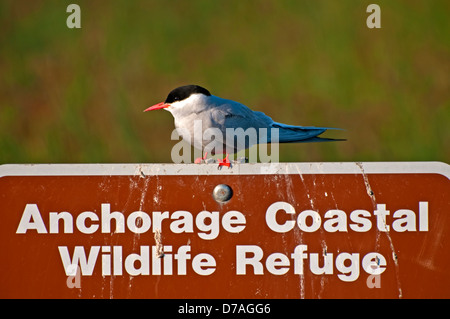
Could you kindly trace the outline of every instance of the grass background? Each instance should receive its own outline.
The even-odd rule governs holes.
[[[0,163],[171,162],[170,150],[177,141],[170,141],[173,124],[172,116],[165,111],[142,113],[148,106],[164,100],[170,90],[184,84],[198,84],[207,88],[215,95],[240,101],[255,110],[263,111],[277,121],[290,124],[339,127],[347,130],[324,133],[325,137],[346,138],[347,142],[280,145],[280,161],[450,161],[450,0],[424,0],[415,1],[385,0],[304,0],[192,0],[188,1],[162,0],[71,0],[0,0]],[[68,29],[66,8],[71,2],[81,5],[81,29]],[[381,29],[368,29],[366,7],[374,2],[381,6]]]

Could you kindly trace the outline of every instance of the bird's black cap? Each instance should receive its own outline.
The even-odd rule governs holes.
[[[198,93],[203,94],[209,96],[211,95],[209,91],[206,89],[200,86],[196,85],[186,85],[177,88],[171,91],[167,97],[165,101],[165,103],[172,103],[177,101],[181,101],[187,98],[193,94]]]

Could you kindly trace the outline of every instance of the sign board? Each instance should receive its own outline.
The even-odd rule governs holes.
[[[450,298],[450,165],[438,162],[373,162],[369,163],[306,163],[240,164],[220,170],[213,164],[70,164],[0,165],[0,251],[1,255],[0,298],[296,298]],[[212,197],[215,186],[224,184],[231,188],[230,198]]]

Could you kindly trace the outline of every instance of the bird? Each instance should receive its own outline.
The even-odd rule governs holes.
[[[266,129],[266,143],[276,142],[283,143],[319,142],[328,141],[343,141],[341,139],[324,138],[317,136],[330,129],[339,130],[340,128],[291,125],[275,122],[272,118],[260,111],[254,111],[242,103],[212,95],[208,90],[199,85],[189,84],[172,89],[164,101],[146,108],[144,112],[162,109],[170,112],[174,119],[175,127],[182,137],[191,145],[206,148],[211,141],[205,140],[203,135],[195,134],[194,130],[196,121],[200,121],[203,132],[208,129],[214,129],[222,135],[220,142],[226,150],[230,149],[235,153],[260,143],[260,139],[245,139],[245,142],[236,143],[236,139],[226,138],[227,129],[236,129],[241,128],[245,131],[253,127],[258,135],[261,129]],[[219,160],[219,166],[230,166],[227,152],[225,159]],[[272,129],[278,129],[278,140],[271,136]],[[207,152],[204,157],[195,160],[196,164],[206,159]]]

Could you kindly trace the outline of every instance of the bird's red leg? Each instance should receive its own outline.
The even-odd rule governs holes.
[[[204,157],[200,158],[196,158],[194,162],[195,164],[199,164],[206,160],[208,152],[205,152],[205,153]]]
[[[229,156],[229,154],[227,154],[225,158],[221,160],[221,159],[218,160],[219,166],[218,168],[221,168],[223,166],[231,167],[231,163],[228,158]]]

